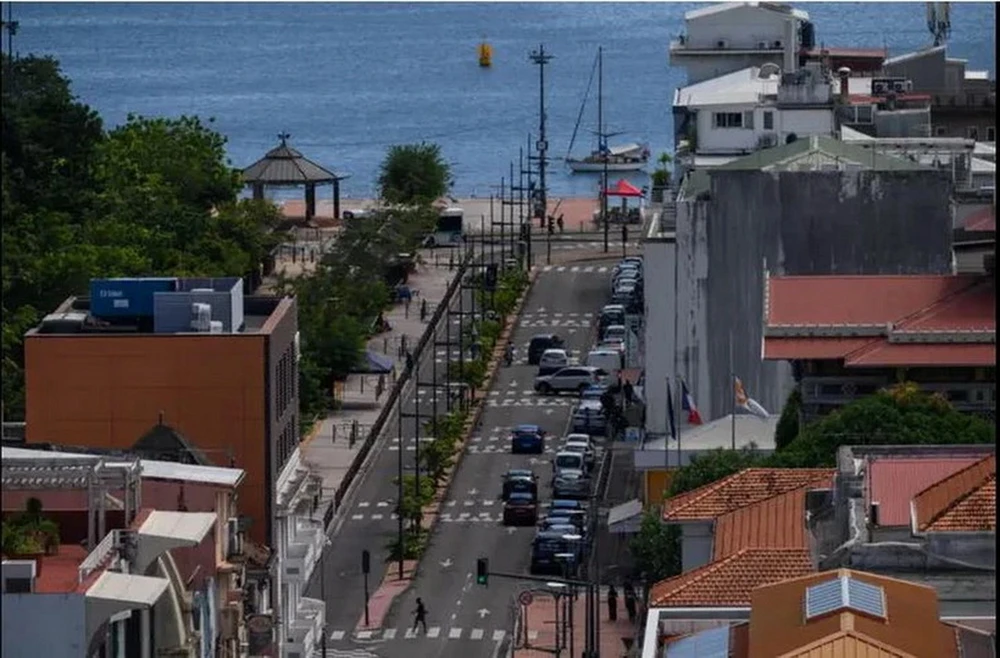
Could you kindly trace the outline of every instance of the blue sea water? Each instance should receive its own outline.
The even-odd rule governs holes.
[[[608,129],[625,133],[617,139],[649,142],[654,154],[672,147],[672,91],[684,82],[684,71],[668,67],[668,41],[683,31],[683,14],[695,3],[39,3],[14,3],[14,17],[21,25],[13,46],[19,54],[49,54],[59,59],[79,98],[99,111],[109,127],[123,122],[129,113],[151,116],[195,115],[214,118],[214,127],[226,136],[232,164],[246,167],[275,145],[278,132],[288,131],[293,145],[322,166],[352,175],[342,186],[344,196],[372,196],[379,165],[389,145],[423,140],[439,143],[454,172],[456,196],[488,195],[538,128],[538,75],[527,54],[541,43],[555,56],[546,70],[550,156],[565,156],[598,46],[604,46],[605,112]],[[893,56],[929,45],[924,3],[799,3],[817,26],[817,42],[830,46],[887,47]],[[992,69],[995,57],[993,5],[989,3],[953,3],[949,56],[967,58],[971,69]],[[597,190],[593,176],[571,175],[558,164],[551,168],[550,188],[555,194],[591,195]],[[593,148],[594,109],[591,103],[574,150],[581,153]],[[494,67],[482,70],[476,63],[477,44],[485,37],[494,47]]]

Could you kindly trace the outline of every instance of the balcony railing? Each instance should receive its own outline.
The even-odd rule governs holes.
[[[762,54],[771,54],[783,52],[783,41],[775,39],[762,39],[749,42],[732,43],[727,40],[723,39],[707,43],[691,43],[685,35],[670,41],[669,51],[673,55],[682,55],[689,54],[693,55],[705,53],[716,54],[758,52]]]
[[[104,538],[87,556],[83,561],[78,568],[78,582],[81,583],[92,573],[98,569],[102,568],[114,554],[117,544],[117,530],[113,530],[106,534]]]

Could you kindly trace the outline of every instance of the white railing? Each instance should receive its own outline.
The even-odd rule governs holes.
[[[113,530],[104,536],[104,538],[87,556],[80,565],[78,569],[78,573],[79,583],[81,583],[94,571],[100,568],[114,551],[117,544],[117,530]]]

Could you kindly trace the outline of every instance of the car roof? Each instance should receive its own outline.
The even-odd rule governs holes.
[[[534,496],[526,492],[512,492],[507,500],[521,500],[519,499],[528,500],[533,500]]]
[[[553,333],[544,333],[540,334],[535,334],[531,339],[532,341],[539,340],[550,340],[559,337]]]
[[[560,478],[564,477],[570,479],[578,479],[584,477],[583,471],[579,469],[564,469],[558,472],[557,478]]]
[[[568,351],[564,348],[549,348],[544,351],[542,355],[543,357],[547,355],[552,354],[566,355]]]
[[[510,469],[504,474],[508,477],[534,477],[535,475],[533,471],[529,469]]]
[[[612,311],[617,312],[624,312],[625,310],[624,305],[618,304],[607,304],[602,308],[602,312]]]
[[[625,331],[626,327],[626,326],[622,324],[613,324],[615,325],[610,325],[604,329],[605,333],[606,333],[612,330],[616,330],[620,328]]]

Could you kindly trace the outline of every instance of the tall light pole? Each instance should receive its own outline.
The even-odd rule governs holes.
[[[598,117],[599,147],[603,164],[602,168],[600,196],[601,216],[603,223],[604,254],[609,252],[609,224],[607,204],[608,166],[609,155],[607,144],[607,136],[603,122],[603,48],[599,46],[598,59]]]
[[[544,51],[544,44],[540,44],[539,49],[531,52],[529,56],[532,62],[539,66],[539,138],[536,144],[536,148],[538,152],[539,168],[539,202],[542,225],[546,226],[547,219],[546,156],[548,146],[546,138],[546,125],[544,72],[545,65],[554,57]],[[548,243],[547,263],[551,263],[551,239]]]

